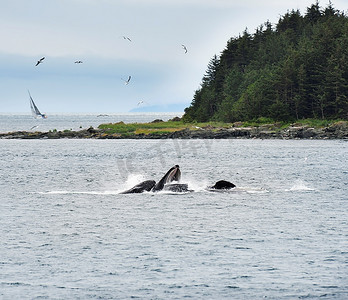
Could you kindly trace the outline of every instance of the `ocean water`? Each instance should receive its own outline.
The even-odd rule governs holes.
[[[348,299],[348,212],[347,185],[348,181],[347,156],[348,145],[346,141],[305,140],[44,140],[0,140],[0,234],[0,299],[275,299]],[[182,172],[182,182],[188,183],[193,192],[180,194],[163,192],[123,195],[120,192],[143,180],[150,179],[159,180],[174,164],[179,164]],[[227,192],[210,192],[205,188],[221,179],[232,181],[238,188]]]
[[[56,130],[60,131],[67,130],[77,130],[86,129],[92,126],[92,127],[96,128],[103,123],[114,123],[122,121],[125,123],[144,122],[150,122],[156,119],[160,119],[166,121],[177,116],[180,117],[184,114],[182,112],[174,113],[165,113],[132,113],[98,114],[48,114],[48,119],[37,118],[39,119],[34,118],[29,114],[8,114],[0,113],[0,133],[3,133],[15,131],[40,131],[44,132]]]

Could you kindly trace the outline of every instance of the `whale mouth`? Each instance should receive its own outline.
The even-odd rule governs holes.
[[[159,191],[163,189],[165,184],[172,183],[170,182],[177,181],[177,182],[180,180],[181,176],[181,172],[179,166],[180,165],[175,165],[175,166],[171,168],[153,188],[152,191]]]
[[[169,183],[173,181],[180,181],[181,177],[181,172],[179,166],[180,165],[175,165],[171,171],[170,171],[165,180],[165,184]]]

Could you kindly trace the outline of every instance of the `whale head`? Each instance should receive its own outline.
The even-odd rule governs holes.
[[[181,172],[179,166],[180,165],[175,165],[175,166],[171,168],[163,178],[165,178],[165,184],[174,181],[180,181],[181,177]]]
[[[176,181],[180,181],[181,175],[181,173],[179,165],[176,165],[170,169],[162,178],[153,188],[152,191],[159,191],[163,189],[165,184],[172,183],[170,182]]]

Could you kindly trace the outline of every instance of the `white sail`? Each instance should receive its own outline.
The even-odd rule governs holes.
[[[32,113],[32,115],[36,118],[40,117],[43,118],[47,118],[47,116],[46,115],[41,113],[34,102],[29,91],[28,89],[28,91],[30,99],[30,105]]]

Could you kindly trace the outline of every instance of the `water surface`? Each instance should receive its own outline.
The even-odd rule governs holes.
[[[166,121],[177,116],[181,117],[183,113],[165,113],[126,113],[104,114],[59,114],[55,113],[49,114],[47,119],[37,118],[39,119],[34,118],[29,114],[0,114],[0,133],[3,133],[15,131],[40,131],[44,132],[56,130],[60,131],[67,130],[75,130],[73,131],[84,129],[91,127],[97,128],[101,123],[114,123],[118,122],[131,123],[137,122],[139,123],[150,122],[156,119],[160,119]]]
[[[348,234],[347,193],[348,171],[346,166],[348,143],[343,141],[271,140],[64,140],[0,140],[0,232],[3,240],[0,246],[0,299],[128,299],[132,298],[149,299],[305,299],[348,299]],[[182,181],[187,183],[195,192],[182,194],[168,193],[147,193],[135,195],[123,195],[117,194],[144,179],[159,180],[169,168],[179,163],[182,173]],[[229,192],[209,192],[205,188],[221,178],[237,184],[237,189]]]

